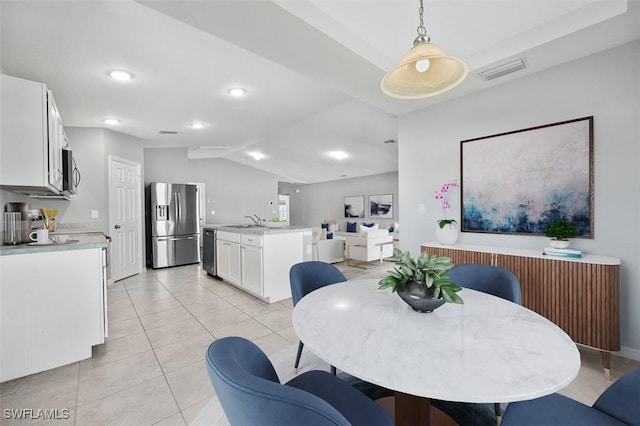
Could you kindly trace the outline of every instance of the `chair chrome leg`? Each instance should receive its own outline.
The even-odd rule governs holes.
[[[496,418],[496,422],[497,426],[500,426],[502,417],[501,407],[500,403],[494,403],[494,407]]]
[[[300,361],[301,355],[304,345],[302,341],[300,341],[299,344],[297,352],[297,354],[294,366],[294,373],[297,374],[298,370],[299,363]]]

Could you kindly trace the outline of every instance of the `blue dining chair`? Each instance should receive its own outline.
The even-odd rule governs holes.
[[[521,290],[519,281],[515,275],[509,270],[496,266],[484,264],[457,264],[449,272],[449,276],[453,282],[461,287],[476,290],[485,293],[490,294],[521,305]],[[498,403],[494,403],[494,409],[497,423],[500,424],[502,413],[502,406]]]
[[[348,281],[341,271],[331,264],[319,261],[307,261],[293,265],[290,269],[290,284],[292,296],[292,301],[294,306],[306,295],[319,288],[336,283]],[[298,347],[294,368],[296,372],[298,368],[304,344],[300,341]],[[336,375],[336,368],[331,365],[331,370],[332,374]]]
[[[528,426],[541,425],[586,426],[629,425],[640,426],[640,369],[636,369],[620,378],[606,389],[591,407],[557,393],[531,400],[510,403],[506,409],[502,421],[502,426]]]
[[[327,372],[315,370],[302,373],[285,384],[281,383],[271,362],[261,349],[249,340],[239,337],[226,337],[214,341],[209,347],[205,356],[209,376],[221,405],[230,425],[277,425],[281,426],[292,425],[393,425],[393,420],[384,409],[366,396],[337,377]]]
[[[495,266],[483,264],[457,264],[449,271],[449,275],[453,282],[464,288],[468,288],[490,294],[521,305],[521,290],[518,278],[510,270]]]

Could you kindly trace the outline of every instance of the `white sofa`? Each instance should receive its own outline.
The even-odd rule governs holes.
[[[379,230],[372,230],[345,237],[345,255],[347,259],[347,263],[351,266],[355,266],[362,267],[362,264],[355,264],[351,261],[355,260],[361,262],[369,262],[377,260],[381,263],[386,258],[393,256],[394,240],[392,235],[385,229]]]

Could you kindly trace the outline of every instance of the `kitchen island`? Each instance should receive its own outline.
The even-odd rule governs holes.
[[[70,234],[70,239],[65,244],[26,244],[0,247],[0,370],[0,382],[11,380],[92,357],[92,346],[104,343],[107,333],[106,259],[107,239],[102,233]]]
[[[225,281],[269,303],[273,303],[291,297],[289,278],[289,269],[295,264],[305,260],[305,252],[310,252],[311,236],[311,228],[290,226],[273,228],[269,227],[242,225],[235,226],[213,226],[216,230],[217,275]]]

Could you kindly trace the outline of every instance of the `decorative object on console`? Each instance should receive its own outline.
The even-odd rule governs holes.
[[[447,219],[447,210],[452,208],[452,206],[446,195],[450,189],[458,186],[458,180],[453,180],[442,185],[442,186],[439,190],[435,192],[435,199],[440,201],[443,212],[444,218],[437,221],[436,234],[436,238],[440,243],[449,245],[453,244],[457,241],[458,235],[457,221],[453,219]]]
[[[564,220],[556,220],[547,224],[546,224],[544,228],[546,236],[550,238],[549,243],[552,248],[561,249],[567,248],[570,244],[569,237],[575,235],[576,231],[576,227]]]
[[[462,289],[452,281],[448,273],[454,265],[449,257],[430,256],[426,251],[422,251],[419,257],[414,260],[409,251],[403,253],[400,249],[394,249],[393,254],[397,259],[394,269],[388,272],[387,276],[379,281],[379,288],[382,289],[391,287],[393,292],[397,292],[399,296],[417,312],[430,312],[446,302],[451,303],[462,304],[463,300],[457,293]]]
[[[582,118],[478,138],[461,141],[462,232],[514,233],[519,234],[544,234],[544,224],[560,219],[568,221],[576,226],[576,235],[593,239],[593,116]]]
[[[389,219],[393,218],[393,194],[386,194],[384,195],[369,195],[369,217],[374,218]]]
[[[344,200],[345,218],[365,218],[364,201],[364,196],[345,196]]]
[[[560,248],[548,247],[543,250],[543,254],[545,255],[562,257],[571,258],[582,258],[582,253],[580,250],[576,250],[565,248]]]
[[[386,74],[381,83],[381,90],[389,96],[402,99],[417,99],[429,97],[443,93],[455,87],[464,80],[468,72],[466,64],[460,59],[446,55],[441,49],[430,43],[430,38],[427,34],[423,19],[423,1],[420,0],[418,34],[414,41],[413,46],[403,58],[399,64]]]

